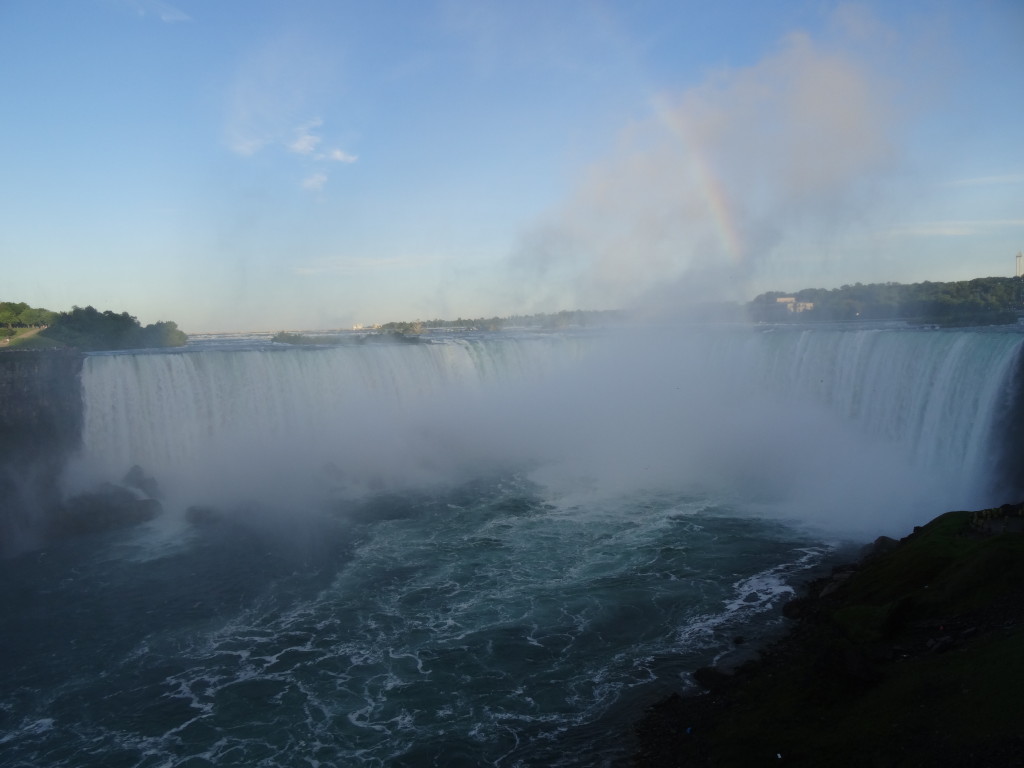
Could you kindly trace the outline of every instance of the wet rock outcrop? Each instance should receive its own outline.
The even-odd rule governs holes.
[[[136,464],[126,474],[120,484],[106,482],[91,490],[71,497],[52,508],[45,525],[46,538],[54,538],[94,533],[135,525],[152,519],[162,511],[159,488],[155,479],[148,475]]]
[[[83,358],[78,352],[56,351],[11,351],[0,353],[0,556],[35,545],[49,511],[60,503],[57,481],[65,462],[80,443],[82,420],[80,376]]]

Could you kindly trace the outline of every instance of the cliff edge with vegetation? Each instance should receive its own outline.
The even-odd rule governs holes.
[[[74,499],[62,499],[58,481],[66,461],[80,443],[83,412],[80,378],[84,351],[115,350],[182,346],[188,338],[173,322],[160,322],[143,327],[128,313],[100,312],[92,307],[74,308],[69,312],[54,313],[22,303],[0,302],[0,557],[35,546],[48,537],[138,522],[152,514],[154,505],[121,488],[102,488]]]
[[[785,765],[828,766],[1017,766],[1024,752],[1019,700],[1024,669],[1024,503],[978,512],[949,512],[900,540],[879,539],[860,563],[835,569],[830,577],[811,583],[806,596],[790,602],[785,613],[795,621],[791,633],[756,660],[731,673],[713,669],[698,670],[695,677],[709,692],[692,698],[674,695],[652,707],[635,728],[638,742],[634,765],[648,767]]]
[[[172,347],[185,345],[187,337],[173,321],[162,321],[144,326],[126,312],[116,313],[109,310],[101,312],[90,306],[83,308],[75,306],[70,312],[57,312],[31,307],[24,303],[0,302],[0,349],[57,349],[70,348],[93,351]]]

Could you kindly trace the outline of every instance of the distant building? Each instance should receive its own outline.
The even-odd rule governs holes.
[[[1016,277],[1020,278],[1020,277],[1024,276],[1024,252],[1018,251],[1016,258]]]
[[[799,302],[793,297],[780,297],[776,299],[777,304],[785,306],[788,312],[797,313],[813,310],[814,306],[814,302]]]

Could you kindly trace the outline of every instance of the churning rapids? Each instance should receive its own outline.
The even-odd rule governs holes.
[[[4,766],[584,766],[613,764],[629,755],[629,720],[664,693],[690,685],[688,672],[780,630],[779,603],[810,570],[846,554],[844,545],[883,533],[899,536],[942,511],[1004,503],[998,477],[1001,421],[1011,409],[1023,335],[1014,332],[733,328],[693,331],[544,335],[447,335],[427,343],[285,348],[256,340],[198,340],[179,352],[91,355],[83,368],[84,427],[81,450],[64,475],[68,495],[121,477],[135,464],[159,482],[163,512],[135,529],[70,540],[0,562],[0,752]]]

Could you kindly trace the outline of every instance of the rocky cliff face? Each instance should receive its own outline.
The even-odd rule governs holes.
[[[1000,432],[995,446],[996,482],[1003,491],[1005,496],[1004,501],[1011,502],[1024,498],[1024,350],[1017,358],[1011,387],[1006,392],[1005,410],[1001,420]]]
[[[9,351],[0,354],[0,555],[7,555],[33,545],[48,513],[60,503],[57,482],[65,460],[79,444],[82,424],[82,402],[79,376],[83,359],[80,353],[53,351]]]

